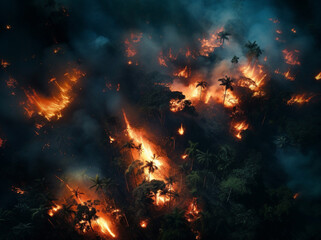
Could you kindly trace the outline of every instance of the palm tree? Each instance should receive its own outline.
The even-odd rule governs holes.
[[[154,172],[156,171],[154,170],[158,170],[158,167],[156,166],[154,161],[159,157],[157,156],[154,154],[153,153],[152,159],[150,161],[146,161],[146,164],[142,167],[143,169],[146,168],[148,169],[149,175],[149,181],[150,179],[150,174]]]
[[[213,154],[209,153],[209,150],[208,150],[205,152],[203,152],[199,150],[197,150],[196,158],[197,158],[198,163],[204,167],[205,170],[206,168],[206,173],[204,178],[203,187],[205,187],[206,182],[206,178],[208,174],[211,164],[212,166],[213,160]]]
[[[90,188],[90,189],[96,187],[96,191],[95,189],[96,193],[99,189],[104,189],[102,188],[106,186],[105,180],[100,178],[98,174],[97,173],[95,178],[91,178],[90,176],[90,180],[94,183],[93,184]]]
[[[61,211],[60,209],[59,214],[67,221],[69,220],[71,215],[75,214],[76,212],[72,209],[74,205],[73,203],[66,203],[68,202],[62,204],[62,206]]]
[[[165,179],[166,184],[169,188],[169,192],[173,191],[172,190],[172,188],[173,184],[177,181],[176,180],[175,176],[170,176],[166,178]],[[170,196],[170,203],[171,201],[171,194]]]
[[[140,160],[136,160],[132,162],[128,167],[125,172],[125,178],[126,180],[126,175],[129,174],[133,175],[134,176],[135,186],[137,186],[137,183],[136,176],[139,175],[137,174],[142,172],[138,170],[140,170],[142,165],[143,165],[143,162]],[[135,172],[136,170],[136,174]]]
[[[218,33],[218,39],[220,39],[220,43],[224,44],[224,41],[227,40],[228,41],[229,40],[228,36],[232,35],[231,34],[227,32],[223,31],[222,31]]]
[[[245,46],[247,49],[247,56],[249,61],[253,61],[251,60],[255,58],[257,59],[262,53],[262,51],[256,42],[257,41],[252,42],[248,41],[249,42],[245,44]]]
[[[196,87],[196,88],[200,87],[200,99],[201,101],[201,96],[203,89],[205,89],[208,85],[208,83],[207,82],[202,80],[203,81],[198,81]]]
[[[225,102],[226,94],[227,90],[230,89],[232,91],[233,91],[233,87],[232,84],[233,80],[230,77],[226,76],[225,77],[218,80],[219,81],[221,81],[221,84],[219,85],[225,86],[225,91],[224,93],[223,106]]]
[[[160,191],[160,195],[165,197],[165,199],[168,195],[170,199],[169,202],[168,207],[170,207],[172,199],[175,199],[179,197],[179,195],[176,191],[170,190],[166,188],[164,188],[164,189]]]
[[[120,150],[127,150],[129,152],[133,149],[137,149],[136,144],[135,146],[134,141],[135,140],[131,139],[128,141],[122,146]],[[130,154],[131,158],[133,158],[132,155],[133,154]]]
[[[189,140],[189,142],[188,140],[189,145],[185,150],[185,154],[187,154],[192,161],[191,166],[191,170],[193,167],[193,160],[197,151],[196,152],[198,144],[199,143],[193,143],[193,142]]]
[[[234,56],[231,61],[232,64],[236,65],[238,63],[239,57],[235,56]]]

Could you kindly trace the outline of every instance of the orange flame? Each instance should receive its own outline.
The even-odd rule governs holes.
[[[293,199],[297,199],[300,195],[300,193],[296,193],[293,195]]]
[[[146,228],[148,224],[149,223],[145,220],[141,220],[143,221],[140,221],[140,224],[141,228]]]
[[[191,72],[190,67],[189,69],[186,65],[185,68],[179,71],[178,72],[173,74],[175,76],[179,77],[188,78],[191,74]]]
[[[233,126],[234,130],[236,131],[235,136],[236,137],[239,139],[241,139],[242,138],[241,133],[243,131],[247,130],[249,126],[244,120],[243,122],[235,123]]]
[[[115,141],[115,138],[114,138],[110,136],[109,137],[109,142],[112,143]]]
[[[260,88],[264,85],[267,79],[267,74],[263,71],[263,67],[262,65],[258,65],[255,63],[253,64],[249,63],[245,66],[242,66],[240,69],[244,76],[245,77],[252,80],[251,84],[248,84],[247,87],[256,93],[253,94],[256,95],[260,92]],[[242,82],[241,85],[241,86],[245,87],[245,85],[242,85]]]
[[[180,157],[185,160],[188,156],[188,154],[184,154]]]
[[[104,218],[99,217],[96,221],[100,228],[101,232],[105,234],[108,233],[114,238],[117,236],[111,231],[111,230],[107,222]]]
[[[277,75],[278,74],[282,75],[287,79],[291,81],[294,81],[295,80],[295,76],[294,76],[290,73],[290,69],[286,72],[282,73],[282,71],[281,73],[278,69],[274,71]]]
[[[1,62],[1,66],[4,68],[8,68],[6,67],[10,66],[10,63],[7,61],[2,59]]]
[[[287,105],[300,104],[300,105],[306,103],[308,103],[314,96],[315,95],[301,94],[296,94],[298,95],[293,95],[290,100],[287,101]]]
[[[321,78],[321,71],[319,74],[315,76],[316,81],[317,80],[320,80]]]
[[[185,129],[184,130],[182,123],[180,127],[178,130],[179,135],[184,135]]]
[[[174,112],[178,112],[183,110],[184,109],[184,105],[183,101],[182,101],[178,99],[171,99],[169,104],[170,110],[170,111]]]
[[[48,212],[48,215],[51,217],[53,217],[57,211],[58,212],[62,207],[59,205],[55,205],[57,206],[53,206]]]
[[[56,92],[53,97],[48,97],[42,96],[33,89],[29,92],[30,91],[24,91],[27,97],[27,101],[24,107],[29,117],[30,117],[36,113],[41,116],[45,117],[49,121],[54,118],[58,119],[62,117],[62,111],[69,105],[72,100],[71,94],[73,86],[77,82],[79,78],[85,76],[85,74],[74,68],[72,73],[68,72],[64,74],[65,79],[62,83],[54,82],[56,85]]]
[[[18,187],[12,186],[12,191],[17,192],[15,193],[23,195],[25,192],[25,191]]]
[[[296,33],[296,29],[294,28],[292,28],[291,31],[295,34]]]
[[[200,52],[199,50],[200,55],[208,57],[210,53],[213,53],[215,49],[221,46],[222,46],[222,42],[219,41],[218,37],[218,33],[224,30],[222,26],[221,28],[215,31],[214,33],[210,34],[208,39],[204,38],[199,40],[201,43],[201,47]]]
[[[292,65],[298,65],[302,64],[298,61],[298,58],[299,50],[289,51],[286,49],[285,48],[282,52],[285,60],[287,64]]]

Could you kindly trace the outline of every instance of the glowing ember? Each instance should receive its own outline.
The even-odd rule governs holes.
[[[297,199],[300,195],[300,193],[296,193],[293,195],[293,199]]]
[[[109,142],[112,143],[115,141],[115,138],[114,138],[110,136],[109,137]]]
[[[56,47],[53,51],[54,54],[57,54],[61,49],[61,47]]]
[[[185,68],[181,70],[176,73],[174,73],[174,76],[180,77],[187,78],[191,75],[191,72],[190,67],[189,69],[186,65]]]
[[[7,61],[2,59],[1,62],[1,66],[4,68],[8,68],[6,67],[10,66],[10,63]]]
[[[185,154],[180,157],[185,160],[188,156],[188,154]]]
[[[141,228],[146,228],[148,224],[149,223],[145,220],[142,220],[140,223]]]
[[[319,74],[315,76],[316,81],[317,80],[320,80],[321,78],[321,71]]]
[[[243,131],[247,130],[249,126],[244,120],[243,122],[235,123],[233,126],[233,127],[236,132],[235,137],[238,137],[236,138],[240,139],[242,138],[241,133]]]
[[[223,43],[219,40],[218,35],[218,33],[223,31],[223,27],[218,30],[217,29],[214,33],[210,34],[208,39],[204,38],[199,40],[201,43],[201,47],[200,52],[199,50],[200,55],[208,57],[210,53],[213,53],[215,49],[216,48],[221,47]]]
[[[23,195],[25,192],[25,191],[18,187],[12,186],[12,191],[17,192],[15,193]]]
[[[294,28],[292,28],[291,31],[295,34],[296,33],[296,29]]]
[[[75,85],[79,78],[83,77],[85,74],[80,71],[76,69],[73,69],[72,73],[68,73],[68,72],[64,74],[65,80],[59,83],[55,81],[56,91],[51,97],[42,96],[34,90],[32,88],[31,92],[25,91],[27,97],[27,101],[24,107],[29,117],[33,116],[36,113],[41,116],[45,117],[49,121],[53,119],[53,118],[58,119],[62,117],[62,111],[69,105],[72,100],[71,93],[72,95],[72,89],[74,85]]]
[[[169,104],[170,108],[170,111],[174,112],[178,112],[183,110],[184,108],[184,102],[178,99],[171,99]]]
[[[277,35],[278,34],[282,34],[282,31],[280,30],[276,30]]]
[[[161,52],[158,58],[158,61],[161,66],[168,67],[166,63],[166,59],[163,55],[163,52]]]
[[[62,207],[59,205],[55,205],[57,206],[53,206],[48,212],[48,215],[51,217],[53,217],[57,211],[58,212]]]
[[[181,125],[181,126],[178,130],[179,135],[184,135],[185,130],[182,124]]]
[[[286,49],[285,48],[282,52],[285,60],[287,64],[292,65],[298,65],[302,64],[298,61],[298,58],[299,50],[289,51]]]
[[[9,25],[6,25],[6,29],[9,30],[12,28],[11,25],[7,24]]]
[[[187,210],[185,214],[185,216],[188,222],[193,222],[199,217],[199,213],[201,212],[199,208],[198,210],[197,201],[196,197],[195,199],[194,197],[192,201],[189,205]]]
[[[289,105],[298,104],[302,104],[307,103],[315,96],[313,95],[303,94],[300,94],[292,96],[290,100],[287,101],[287,104]]]

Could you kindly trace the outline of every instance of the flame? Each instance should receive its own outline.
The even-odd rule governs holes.
[[[7,24],[6,27],[7,30],[9,30],[13,27],[11,25]]]
[[[187,78],[191,75],[191,71],[189,67],[188,69],[188,65],[187,67],[186,65],[184,69],[180,70],[176,73],[172,74],[175,76],[180,77]]]
[[[222,26],[221,28],[215,31],[214,33],[210,34],[208,39],[204,38],[199,40],[201,43],[201,47],[200,52],[199,50],[200,55],[208,57],[209,55],[209,54],[214,52],[215,48],[221,47],[223,43],[218,40],[218,33],[224,30]]]
[[[295,34],[296,33],[296,29],[294,28],[292,28],[291,31]]]
[[[293,95],[290,100],[287,101],[287,105],[300,104],[308,103],[314,96],[315,95],[301,94],[296,94],[298,95]]]
[[[147,220],[143,220],[139,222],[141,223],[140,224],[141,228],[146,228],[148,224]]]
[[[107,222],[104,218],[100,217],[96,220],[96,221],[99,227],[100,227],[100,231],[105,234],[108,233],[114,238],[117,236],[111,231],[111,229],[109,227],[109,226]]]
[[[109,137],[109,142],[112,143],[115,141],[115,138],[114,138],[110,136]]]
[[[184,135],[185,129],[184,130],[182,123],[181,126],[178,130],[179,135]]]
[[[321,78],[321,71],[319,74],[315,76],[316,81],[317,80],[320,80]]]
[[[242,81],[240,82],[241,86],[246,87],[247,87],[253,91],[254,91],[254,96],[262,93],[261,89],[265,83],[267,79],[267,75],[263,70],[263,66],[256,63],[248,63],[247,65],[243,66],[240,67],[240,70],[245,78],[249,79],[253,81],[249,84],[245,85],[244,84],[242,85]]]
[[[293,195],[293,199],[297,199],[300,195],[300,193],[296,193]]]
[[[188,154],[184,154],[180,157],[185,160],[188,156]]]
[[[277,35],[278,34],[282,34],[282,31],[280,30],[276,30]]]
[[[48,212],[48,215],[51,217],[53,217],[57,211],[58,212],[62,207],[59,205],[55,205],[57,206],[53,206]]]
[[[161,52],[158,58],[158,61],[161,66],[168,67],[166,63],[166,61],[165,57],[164,57],[162,52]]]
[[[71,94],[73,86],[75,85],[79,78],[80,78],[86,75],[77,69],[73,69],[72,73],[68,72],[64,74],[65,79],[60,83],[55,81],[56,93],[51,97],[42,96],[42,95],[38,93],[32,88],[31,92],[24,90],[27,97],[27,101],[24,107],[28,116],[31,117],[36,113],[41,116],[45,117],[50,122],[53,118],[58,119],[62,117],[62,111],[69,105],[72,100]]]
[[[241,133],[243,131],[248,129],[249,125],[244,121],[243,122],[239,122],[234,124],[233,127],[235,131],[236,131],[235,136],[236,137],[239,139],[241,139],[242,138]]]
[[[286,72],[282,73],[282,71],[281,73],[278,69],[274,71],[277,75],[278,74],[282,75],[287,79],[291,81],[294,81],[295,80],[295,76],[294,76],[290,73],[290,69]]]
[[[195,198],[194,197],[192,201],[189,205],[187,210],[185,214],[185,216],[188,222],[193,222],[199,217],[199,213],[201,212],[197,205],[197,199]]]
[[[7,61],[3,59],[1,61],[1,66],[4,68],[8,68],[6,67],[10,66],[10,63]]]
[[[15,193],[23,195],[25,192],[25,191],[18,187],[12,186],[12,191],[17,192]]]
[[[298,58],[299,50],[289,51],[286,49],[285,48],[282,52],[286,63],[290,65],[298,65],[302,64],[298,61]]]
[[[56,47],[55,49],[54,47],[53,53],[56,54],[61,50],[61,47]]]
[[[183,110],[184,108],[184,102],[178,99],[171,99],[169,103],[170,111],[174,112],[178,112]]]

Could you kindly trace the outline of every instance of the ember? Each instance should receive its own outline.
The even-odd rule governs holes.
[[[182,124],[181,125],[181,126],[178,130],[179,135],[184,135],[185,130]]]

